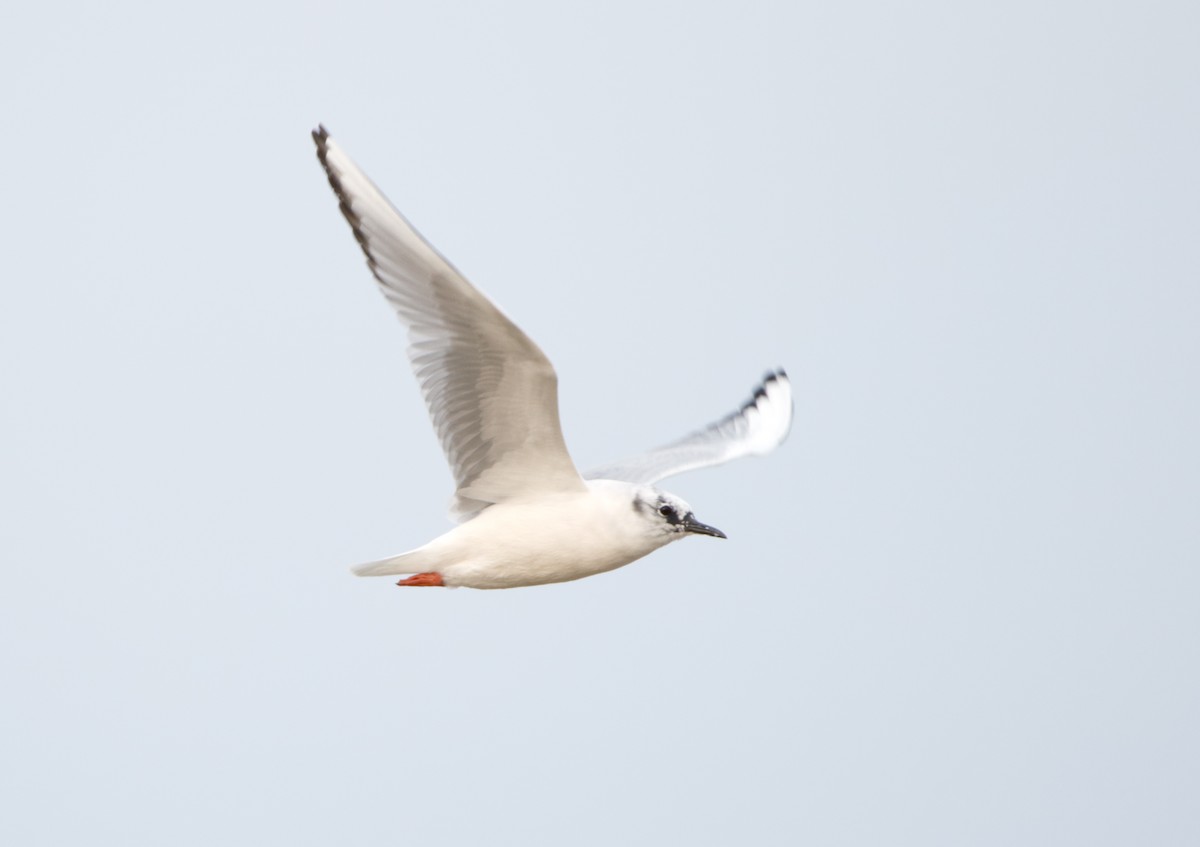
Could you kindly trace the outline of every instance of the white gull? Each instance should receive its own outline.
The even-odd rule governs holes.
[[[662,448],[580,474],[567,452],[558,418],[556,371],[537,345],[419,234],[321,127],[313,132],[318,157],[380,289],[409,331],[408,355],[457,485],[451,512],[460,525],[417,549],[353,568],[361,576],[414,574],[398,583],[403,586],[461,586],[496,589],[569,581],[616,569],[689,534],[726,538],[722,531],[698,521],[688,503],[653,486],[663,478],[745,456],[768,454],[787,437],[792,417],[792,390],[783,369],[769,372],[745,404],[729,416]]]

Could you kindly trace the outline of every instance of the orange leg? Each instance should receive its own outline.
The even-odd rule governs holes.
[[[404,586],[423,587],[432,586],[442,586],[444,585],[441,575],[435,572],[428,572],[426,573],[420,573],[398,581],[397,586]]]

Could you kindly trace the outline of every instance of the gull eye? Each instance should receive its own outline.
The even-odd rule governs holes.
[[[663,505],[658,510],[659,514],[665,517],[670,518],[675,517],[676,513],[675,509],[671,506],[667,505]]]

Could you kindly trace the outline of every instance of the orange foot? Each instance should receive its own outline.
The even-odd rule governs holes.
[[[420,573],[398,581],[397,586],[415,586],[419,587],[438,586],[444,586],[442,578],[440,574],[435,572],[428,572],[426,573]]]

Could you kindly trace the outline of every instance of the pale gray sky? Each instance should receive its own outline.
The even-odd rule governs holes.
[[[6,126],[0,326],[0,558],[5,562],[0,843],[27,845],[1065,845],[1200,843],[1200,398],[1200,125],[1196,3],[456,3],[214,4],[25,4],[7,13],[0,44]],[[411,591],[348,576],[347,565],[414,547],[444,530],[451,483],[403,355],[403,332],[372,283],[315,159],[308,131],[321,120],[424,233],[539,342],[559,369],[567,444],[585,467],[672,438],[733,408],[768,366],[787,366],[798,394],[793,438],[775,455],[669,481],[729,541],[687,540],[623,570],[576,583],[507,592]]]

